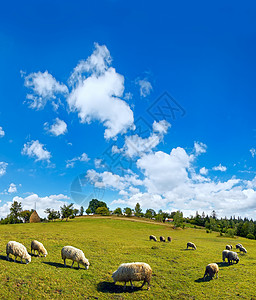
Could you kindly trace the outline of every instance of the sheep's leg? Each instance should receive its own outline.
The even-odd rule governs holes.
[[[126,288],[126,280],[123,287],[124,291]]]
[[[21,264],[22,262],[22,257],[21,259]]]
[[[10,259],[9,258],[9,254],[7,254],[7,258],[8,262]]]
[[[140,288],[143,288],[144,284],[145,286],[146,281],[144,281]]]
[[[217,271],[216,277],[218,280],[218,273]]]
[[[78,261],[78,270],[80,268],[79,263]]]
[[[16,260],[17,256],[15,256],[14,262],[16,262]]]
[[[73,267],[74,261],[73,260],[71,267],[72,269]]]
[[[130,281],[132,290],[134,287],[131,280]]]
[[[64,259],[64,265],[66,268],[66,259]]]

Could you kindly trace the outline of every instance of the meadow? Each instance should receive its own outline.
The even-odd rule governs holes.
[[[217,232],[207,233],[202,229],[187,228],[183,229],[173,229],[171,225],[152,222],[142,222],[136,219],[130,218],[100,217],[80,217],[69,221],[29,224],[0,225],[0,299],[7,299],[148,299],[256,299],[255,279],[256,275],[256,241],[242,238],[234,238],[220,237]],[[134,282],[135,287],[133,291],[127,282],[127,288],[123,291],[123,283],[114,284],[111,276],[121,263],[140,261],[148,263],[152,267],[153,273],[151,281],[151,289],[147,292],[147,285],[140,289],[141,282]],[[33,239],[41,241],[49,252],[47,258],[32,256],[32,262],[27,265],[6,260],[5,246],[8,241],[15,240],[24,244],[30,253],[30,244]],[[76,262],[74,269],[70,269],[71,261],[67,260],[69,267],[65,268],[60,253],[64,245],[70,245],[82,249],[90,263],[90,268],[86,271],[84,267],[78,270]],[[247,250],[248,254],[239,254],[240,262],[229,266],[227,263],[222,263],[222,251],[227,243],[234,245],[241,242]],[[208,280],[202,281],[206,265],[212,262],[219,262],[219,279]],[[164,243],[149,241],[149,234],[155,235],[159,239],[160,235],[173,237],[171,243]],[[197,250],[186,250],[186,244],[189,240],[197,244]]]

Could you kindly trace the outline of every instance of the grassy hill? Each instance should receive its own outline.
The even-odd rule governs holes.
[[[90,299],[232,299],[256,299],[255,279],[256,275],[256,241],[241,238],[233,239],[222,237],[218,237],[216,232],[206,234],[205,230],[188,228],[184,230],[174,230],[168,225],[146,222],[139,222],[132,219],[84,217],[69,221],[33,224],[0,225],[0,298],[9,299],[54,299],[69,299],[73,298]],[[114,284],[111,275],[122,262],[144,261],[152,266],[153,274],[151,282],[151,290],[147,291],[145,286],[142,290],[135,288],[133,292],[129,285],[124,292],[122,287],[123,283]],[[32,262],[28,265],[6,261],[5,244],[10,240],[15,240],[24,244],[30,252],[30,244],[33,239],[41,241],[45,246],[49,253],[46,258],[32,257]],[[75,268],[65,268],[60,254],[61,250],[64,245],[71,245],[83,250],[91,265],[88,270]],[[223,264],[221,256],[226,244],[234,244],[241,242],[249,252],[245,255],[241,254],[239,263],[230,266]],[[219,279],[202,281],[206,265],[212,262],[220,263]],[[171,236],[173,240],[171,243],[164,243],[149,241],[149,234],[157,236]],[[186,244],[189,240],[197,244],[197,250],[186,250]],[[142,283],[134,282],[137,287]],[[67,264],[71,265],[71,261],[67,260]]]

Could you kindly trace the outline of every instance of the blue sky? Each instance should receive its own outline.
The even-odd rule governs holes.
[[[118,207],[133,207],[139,201],[144,211],[148,208],[170,211],[181,209],[185,215],[195,214],[196,210],[210,213],[214,208],[219,216],[239,215],[255,218],[256,202],[255,156],[256,152],[255,99],[256,5],[251,1],[242,4],[235,1],[217,2],[210,4],[203,1],[183,2],[163,1],[158,3],[151,1],[127,2],[111,0],[94,3],[83,1],[35,1],[4,3],[0,13],[0,171],[0,217],[6,216],[13,200],[21,201],[24,208],[33,208],[35,203],[41,216],[48,206],[57,209],[65,202],[87,206],[91,197],[96,197],[106,202],[111,209]]]

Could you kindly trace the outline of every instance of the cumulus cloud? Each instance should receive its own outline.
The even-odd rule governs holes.
[[[35,203],[36,205],[36,209],[40,217],[46,217],[45,210],[47,208],[55,209],[56,210],[60,210],[60,206],[63,206],[64,204],[68,204],[68,200],[71,199],[67,196],[62,194],[46,196],[45,197],[41,197],[36,194],[32,194],[28,196],[23,198],[18,196],[14,197],[13,200],[6,203],[2,206],[0,208],[0,217],[6,217],[10,212],[10,208],[13,202],[16,201],[21,202],[21,203],[23,210],[30,210],[30,209],[35,207]]]
[[[50,133],[55,136],[64,135],[67,131],[67,125],[64,121],[59,119],[60,118],[56,118],[55,121],[55,123],[50,126],[49,127],[49,123],[47,121],[44,125],[44,129]]]
[[[204,167],[202,167],[199,172],[200,172],[201,175],[207,175],[208,173],[208,169],[207,169]]]
[[[75,164],[75,162],[79,161],[84,162],[88,162],[90,159],[86,153],[82,153],[81,156],[73,158],[74,159],[68,160],[66,162],[66,168],[73,168]]]
[[[204,143],[200,142],[194,142],[194,147],[195,155],[197,156],[201,154],[206,152],[207,147]]]
[[[22,72],[22,76],[24,76],[24,83],[25,87],[29,88],[32,92],[26,96],[29,103],[29,107],[33,109],[41,109],[45,107],[48,100],[53,104],[54,108],[58,108],[58,99],[56,102],[56,95],[61,94],[67,94],[68,90],[67,86],[57,81],[52,75],[45,71],[44,73],[40,72],[30,74],[26,76]]]
[[[212,170],[217,171],[225,172],[227,169],[227,167],[226,166],[222,166],[220,163],[218,166],[214,166],[212,169]]]
[[[253,148],[251,148],[250,151],[251,154],[253,158],[254,158],[256,154],[256,150]]]
[[[6,175],[6,171],[8,164],[9,163],[4,162],[0,162],[0,177],[4,175],[5,173]]]
[[[116,72],[115,68],[111,67],[112,58],[106,46],[101,46],[95,43],[95,49],[92,55],[85,61],[81,61],[74,70],[70,77],[69,82],[73,89],[67,99],[70,109],[77,112],[82,123],[89,123],[94,120],[100,121],[106,128],[104,135],[106,139],[115,138],[118,134],[126,132],[128,128],[132,128],[134,120],[133,113],[129,106],[122,98],[124,90],[124,77]]]
[[[136,80],[136,84],[139,85],[140,92],[140,96],[145,98],[145,97],[149,96],[152,90],[152,86],[150,82],[145,78],[143,79],[138,79]]]
[[[17,192],[17,188],[15,184],[13,183],[11,183],[8,189],[8,193],[16,193]]]
[[[51,153],[44,149],[44,145],[42,144],[37,140],[35,141],[27,142],[24,146],[21,153],[24,155],[26,155],[32,158],[36,158],[36,161],[42,161],[44,160],[49,162],[51,157]]]
[[[4,137],[5,135],[5,133],[2,127],[0,127],[0,138]]]

